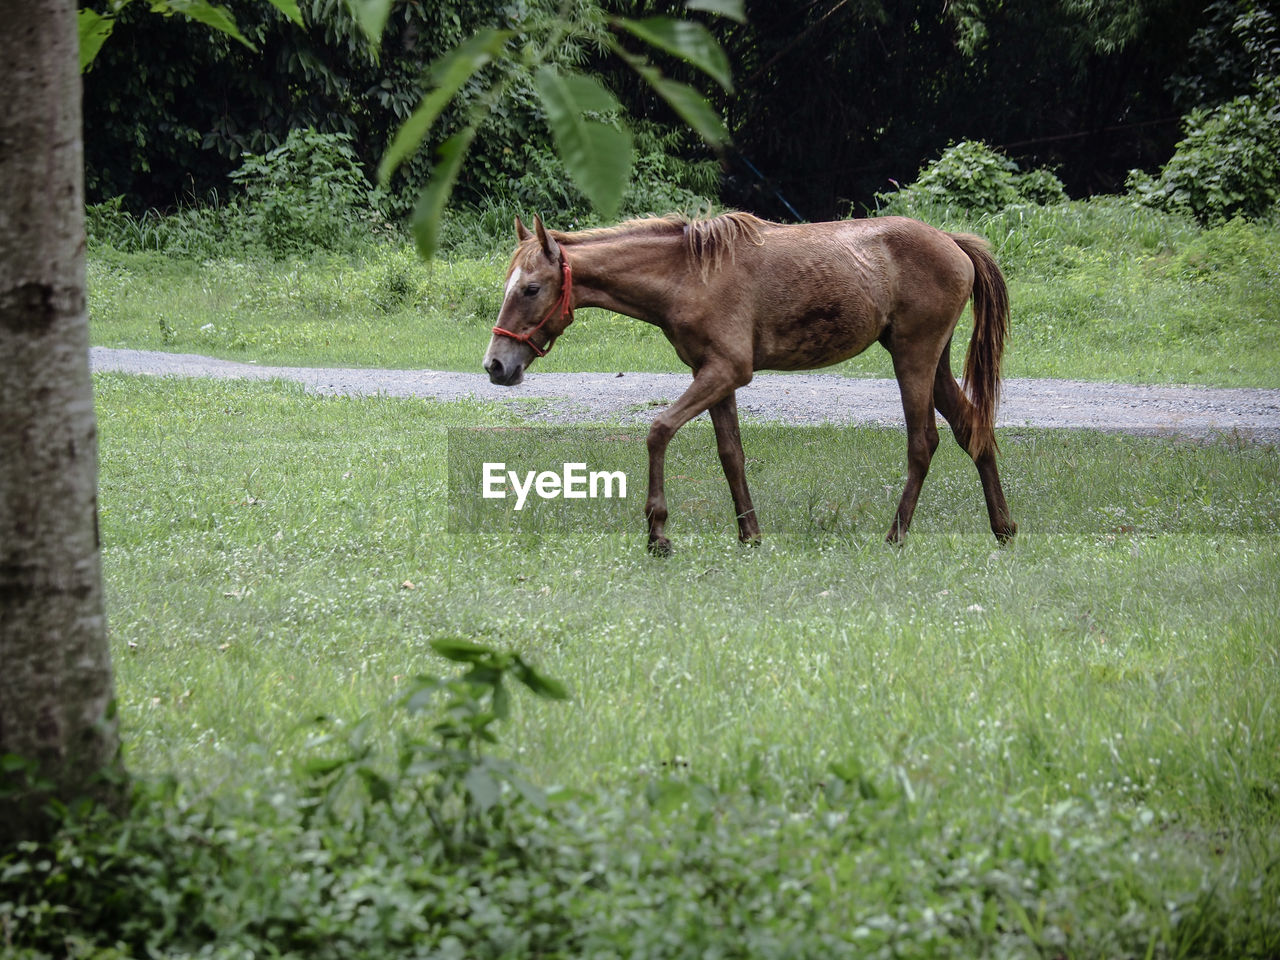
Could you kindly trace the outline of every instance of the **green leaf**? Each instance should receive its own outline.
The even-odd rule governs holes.
[[[434,86],[452,86],[455,90],[476,71],[501,53],[507,41],[514,35],[514,31],[485,28],[440,56],[428,66],[426,75]]]
[[[11,773],[21,770],[33,770],[37,767],[36,763],[25,758],[17,754],[9,753],[0,757],[0,772]]]
[[[444,639],[431,641],[431,647],[439,654],[455,662],[474,663],[479,662],[493,655],[494,651],[485,646],[458,639]]]
[[[729,142],[730,136],[720,115],[695,89],[683,83],[664,77],[658,68],[650,64],[643,58],[626,53],[621,47],[615,47],[615,51],[647,82],[706,143],[715,148],[721,148]]]
[[[304,27],[303,19],[298,5],[297,0],[267,0],[276,8],[299,27]]]
[[[698,91],[685,84],[662,77],[650,81],[654,89],[707,144],[719,148],[729,143],[730,135],[720,115]]]
[[[303,772],[310,777],[322,777],[351,763],[351,757],[336,757],[332,758],[311,758],[303,763]]]
[[[381,37],[390,13],[392,0],[346,0],[347,5],[358,25],[374,47],[380,46]]]
[[[227,8],[211,3],[206,0],[161,0],[152,4],[152,10],[171,11],[181,13],[189,18],[227,34],[256,52],[257,48],[240,33],[233,15]]]
[[[535,83],[550,126],[559,156],[570,176],[600,214],[607,219],[616,213],[631,172],[633,152],[632,137],[628,128],[584,116],[587,112],[606,113],[621,110],[616,98],[594,78],[576,74],[564,74],[547,65],[536,72]]]
[[[469,794],[482,811],[486,811],[494,805],[500,798],[500,786],[490,773],[484,768],[480,766],[473,766],[464,777],[464,783]]]
[[[492,711],[496,719],[505,719],[509,716],[510,702],[510,696],[506,687],[499,679],[492,687]]]
[[[434,701],[441,688],[440,682],[437,678],[428,676],[416,677],[414,689],[403,697],[402,704],[408,712],[415,713],[423,710]]]
[[[478,33],[433,62],[427,72],[436,87],[424,97],[416,109],[402,125],[382,158],[378,171],[378,182],[385,189],[398,166],[416,150],[443,109],[467,80],[500,53],[503,46],[512,35],[510,31],[487,29]]]
[[[650,780],[646,786],[645,791],[646,799],[652,808],[663,813],[668,813],[676,810],[691,800],[693,796],[693,790],[687,782],[672,779]]]
[[[411,220],[411,227],[419,253],[426,259],[432,258],[438,246],[441,219],[444,208],[451,194],[466,153],[476,133],[475,127],[469,127],[447,139],[437,150],[437,161],[431,172],[430,180],[419,196]]]
[[[391,798],[393,791],[390,781],[379,773],[367,767],[359,767],[357,772],[363,781],[372,802],[388,802]]]
[[[643,20],[617,19],[618,25],[649,44],[687,61],[709,75],[728,92],[732,92],[733,88],[730,68],[727,55],[705,26],[695,21],[679,20],[667,17],[653,17]]]
[[[556,700],[569,700],[569,694],[567,688],[559,681],[541,674],[521,661],[517,664],[516,675],[520,682],[536,695],[544,698]]]
[[[81,73],[85,73],[111,33],[114,25],[114,18],[101,15],[91,10],[79,10],[78,15],[79,57]]]
[[[746,23],[743,0],[687,0],[685,9],[707,12],[727,17],[741,23]]]
[[[539,810],[545,810],[548,806],[545,792],[533,784],[518,776],[508,776],[507,782],[511,784],[524,800]]]

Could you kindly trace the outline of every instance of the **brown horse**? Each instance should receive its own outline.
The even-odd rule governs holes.
[[[654,218],[572,233],[549,231],[538,218],[532,233],[516,218],[517,244],[508,269],[505,297],[483,364],[493,384],[519,384],[529,363],[547,352],[572,321],[576,307],[600,307],[657,325],[694,374],[691,386],[656,418],[648,434],[649,482],[646,510],[650,551],[667,554],[664,460],[669,440],[682,425],[709,409],[743,541],[758,541],[759,528],[746,481],[735,394],[759,369],[796,370],[832,365],[858,354],[877,340],[889,351],[900,388],[908,433],[908,478],[886,539],[898,543],[906,533],[939,436],[932,410],[937,407],[977,466],[994,535],[1003,543],[1016,533],[998,477],[993,426],[1000,385],[1000,364],[1010,311],[1003,274],[979,236],[945,233],[922,222],[898,217],[798,225],[773,224],[743,212],[708,219]],[[975,317],[961,388],[950,370],[950,344],[957,320],[972,295]]]

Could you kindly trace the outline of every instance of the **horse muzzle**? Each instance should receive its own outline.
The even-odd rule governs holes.
[[[496,357],[491,357],[484,363],[484,369],[488,373],[491,383],[504,386],[513,386],[519,384],[524,378],[525,367],[524,363],[504,364],[502,360]]]

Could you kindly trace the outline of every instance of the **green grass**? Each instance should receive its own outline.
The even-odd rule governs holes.
[[[1274,448],[1032,430],[1005,435],[1003,465],[1009,499],[1022,531],[1013,549],[998,549],[988,533],[975,471],[957,448],[939,450],[906,550],[879,543],[902,481],[904,450],[898,431],[769,428],[747,432],[749,463],[767,543],[756,551],[738,546],[709,430],[689,429],[673,451],[672,531],[679,553],[665,564],[644,553],[640,478],[633,476],[634,532],[556,536],[446,533],[445,427],[503,421],[483,407],[310,397],[292,388],[107,378],[99,378],[103,444],[102,523],[131,765],[155,772],[234,760],[245,743],[283,747],[296,720],[316,710],[355,714],[395,692],[396,682],[429,664],[428,640],[459,635],[514,643],[580,692],[578,708],[538,704],[512,724],[512,736],[534,767],[563,782],[609,781],[680,755],[713,779],[738,767],[766,739],[789,779],[820,774],[823,761],[852,749],[880,763],[909,761],[930,776],[945,776],[982,720],[1031,724],[1052,743],[1059,774],[1042,784],[1052,799],[1075,795],[1077,777],[1142,773],[1190,730],[1214,736],[1235,698],[1262,694],[1275,678],[1274,618],[1280,509],[1280,461]],[[1122,771],[1104,739],[1146,726],[1159,742]],[[1010,771],[993,755],[957,789],[990,789]],[[814,504],[853,503],[847,523],[812,516]],[[1034,757],[1020,756],[1018,780],[1037,775]],[[1276,724],[1255,723],[1253,736],[1274,736]],[[262,711],[231,711],[240,702],[260,703]]]
[[[1114,197],[1049,207],[1021,207],[975,220],[947,207],[916,212],[946,229],[974,230],[990,238],[1009,279],[1013,308],[1012,335],[1005,363],[1006,376],[1275,387],[1280,366],[1280,229],[1237,222],[1207,231],[1174,217],[1134,208]],[[290,262],[219,260],[203,262],[95,248],[89,259],[89,305],[94,344],[187,352],[276,364],[377,366],[477,371],[500,305],[508,248],[495,249],[488,257],[421,264],[406,248],[372,246],[364,257],[315,256]],[[553,353],[538,362],[538,370],[683,371],[684,367],[656,328],[603,311],[587,310]],[[876,348],[831,370],[855,376],[892,376],[887,352]],[[957,341],[968,342],[966,320]]]
[[[447,533],[447,428],[518,425],[511,414],[478,405],[313,397],[290,385],[104,377],[96,378],[102,450],[101,516],[113,652],[127,765],[143,778],[176,777],[179,791],[133,830],[158,850],[138,876],[195,870],[184,857],[215,857],[201,921],[215,931],[220,910],[262,918],[207,936],[228,947],[251,934],[298,955],[370,956],[451,936],[466,955],[821,956],[860,955],[1274,956],[1280,833],[1279,460],[1275,447],[1031,430],[1003,432],[1002,473],[1021,535],[1004,549],[986,531],[976,473],[953,443],[940,448],[905,548],[880,542],[903,476],[903,440],[896,430],[747,427],[748,467],[767,540],[756,550],[738,545],[709,430],[695,423],[673,445],[672,559],[644,553],[638,489],[634,531]],[[386,820],[375,803],[333,828],[310,828],[301,763],[318,752],[313,716],[331,716],[340,741],[356,728],[393,779],[395,742],[416,726],[393,701],[420,674],[448,670],[430,644],[453,637],[518,652],[573,691],[569,704],[515,696],[493,755],[513,760],[558,798],[545,815],[516,806],[489,830],[519,838],[529,857],[492,851],[437,865],[440,879],[418,887],[412,858],[438,856],[422,822]],[[320,950],[271,925],[306,902],[304,930],[342,930]],[[341,920],[346,896],[381,912],[375,948],[365,921]],[[529,454],[558,464],[561,450],[533,432]],[[433,913],[431,931],[388,932]]]

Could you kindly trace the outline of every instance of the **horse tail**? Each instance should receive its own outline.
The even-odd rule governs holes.
[[[963,369],[964,389],[973,408],[969,452],[975,459],[996,448],[994,429],[995,414],[999,404],[1001,381],[1001,361],[1009,325],[1009,299],[1005,280],[999,266],[989,252],[987,242],[978,235],[962,234],[947,234],[973,262],[975,273],[972,293],[973,307],[973,329]]]

